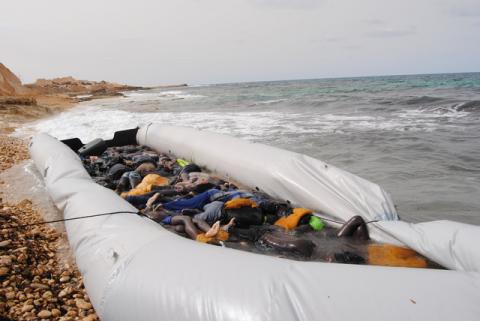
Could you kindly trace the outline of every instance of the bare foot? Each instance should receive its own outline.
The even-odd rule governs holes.
[[[205,234],[206,237],[213,237],[217,235],[219,230],[220,230],[220,221],[218,221],[214,223],[209,231],[208,230]]]
[[[155,201],[159,198],[160,194],[159,193],[155,193],[152,197],[150,197],[146,203],[146,208],[149,209],[152,207],[153,203],[155,203]]]
[[[228,231],[230,228],[231,227],[235,225],[235,218],[231,218],[231,219],[228,224],[227,224],[223,226],[222,225],[222,229],[225,231]]]

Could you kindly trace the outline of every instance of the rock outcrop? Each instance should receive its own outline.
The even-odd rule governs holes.
[[[103,81],[95,82],[97,81],[78,80],[70,76],[68,77],[62,77],[49,80],[47,79],[38,79],[35,83],[26,85],[29,88],[37,94],[88,94],[96,96],[108,96],[115,95],[120,92],[123,91],[142,89],[142,87],[136,87]]]
[[[24,86],[22,84],[19,78],[12,72],[2,63],[0,63],[0,96],[11,96],[28,95],[30,92],[30,90]]]

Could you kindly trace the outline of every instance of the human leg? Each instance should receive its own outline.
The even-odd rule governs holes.
[[[179,211],[183,209],[190,208],[201,209],[209,202],[211,194],[212,194],[212,190],[210,190],[203,193],[201,193],[189,199],[184,199],[168,202],[164,204],[163,203],[163,208],[174,211]]]
[[[173,216],[171,221],[171,225],[175,226],[178,225],[183,225],[185,229],[185,232],[191,239],[196,240],[198,235],[202,233],[195,225],[190,217],[181,215],[176,215],[178,216]]]
[[[222,215],[222,211],[224,204],[224,203],[219,201],[215,201],[205,205],[203,208],[204,211],[194,216],[196,218],[201,219],[205,221],[210,224],[221,219]]]

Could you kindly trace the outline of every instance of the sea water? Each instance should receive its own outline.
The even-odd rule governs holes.
[[[18,131],[17,135],[26,135],[41,131],[47,132],[61,139],[79,137],[85,142],[98,137],[111,138],[114,131],[152,122],[169,125],[187,126],[227,134],[309,155],[356,174],[380,185],[392,196],[402,219],[413,222],[446,219],[480,225],[480,73],[469,73],[308,80],[224,84],[186,87],[175,89],[154,89],[125,93],[125,97],[85,102],[79,107],[47,119],[32,123]]]

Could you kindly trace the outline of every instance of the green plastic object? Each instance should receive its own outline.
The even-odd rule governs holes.
[[[325,226],[325,223],[319,218],[315,216],[311,216],[310,220],[309,221],[309,225],[314,229],[312,230],[318,231],[322,230]]]
[[[189,162],[183,159],[177,159],[177,163],[182,167],[184,167],[188,165],[189,163]]]

